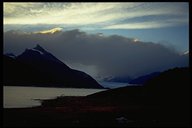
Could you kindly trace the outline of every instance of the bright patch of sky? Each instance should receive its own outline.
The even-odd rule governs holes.
[[[185,2],[154,2],[156,3],[148,2],[135,2],[111,3],[107,2],[107,3],[102,2],[100,3],[57,3],[21,3],[23,2],[15,3],[8,3],[4,2],[4,6],[3,10],[4,14],[4,18],[3,19],[5,27],[9,25],[22,25],[31,30],[36,31],[32,28],[39,25],[38,31],[43,29],[42,25],[52,29],[48,26],[60,27],[65,28],[62,30],[75,29],[79,29],[88,32],[95,32],[107,34],[116,34],[128,37],[130,37],[149,42],[161,43],[164,45],[170,45],[174,47],[177,51],[183,52],[188,50],[189,39],[189,4]]]

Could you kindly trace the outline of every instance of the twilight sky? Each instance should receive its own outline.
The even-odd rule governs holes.
[[[128,37],[137,38],[143,41],[152,41],[156,43],[164,43],[164,45],[170,45],[181,52],[185,52],[188,48],[189,36],[188,32],[189,16],[189,7],[188,3],[178,2],[164,2],[146,2],[142,3],[138,2],[132,3],[128,2],[118,3],[22,3],[4,3],[4,24],[36,25],[41,24],[48,25],[46,26],[56,25],[63,28],[64,30],[73,29],[79,29],[90,32],[99,32],[110,35],[111,34],[117,34],[122,35]]]
[[[151,55],[157,47],[161,49],[156,53],[161,54],[161,51],[172,51],[170,55],[166,54],[165,57],[171,57],[172,54],[176,54],[180,55],[189,50],[189,7],[188,3],[182,2],[143,2],[145,3],[139,2],[132,3],[128,2],[116,3],[76,3],[28,3],[30,2],[24,3],[21,2],[17,3],[8,3],[4,2],[4,16],[3,20],[4,24],[4,48],[5,53],[13,51],[16,54],[22,50],[18,51],[15,48],[33,47],[37,42],[32,45],[32,41],[37,41],[56,55],[65,62],[67,62],[74,66],[93,74],[98,74],[92,72],[97,72],[96,68],[103,69],[107,67],[106,64],[102,64],[97,62],[98,58],[102,58],[97,51],[92,49],[102,50],[110,53],[103,55],[106,57],[113,54],[114,43],[116,48],[121,52],[117,57],[121,56],[123,58],[128,62],[133,61],[138,62],[127,64],[131,66],[140,63],[139,58],[126,60],[123,56],[121,48],[123,49],[124,55],[131,53],[132,57],[144,52],[142,48],[153,51]],[[52,48],[58,49],[62,46],[69,47],[69,50],[73,51],[75,46],[80,48],[75,50],[79,56],[73,55],[69,58],[62,56]],[[46,34],[51,28],[57,28],[58,31],[62,31],[63,35],[54,36],[54,41],[44,39],[43,35],[35,36],[40,32]],[[96,61],[87,62],[81,58],[87,54],[85,54],[77,50],[83,50],[83,48],[88,48],[93,50],[90,54]],[[72,36],[76,35],[79,37],[84,44],[79,45]],[[18,30],[16,32],[23,31],[16,35],[8,33],[9,30]],[[143,51],[141,52],[134,52],[129,46],[129,43],[134,49]],[[62,42],[69,41],[63,45],[53,42]],[[94,44],[90,45],[90,42],[103,43],[98,45]],[[61,53],[70,56],[70,51]],[[142,70],[143,75],[148,68]],[[137,44],[133,46],[132,43],[140,43],[141,45]],[[111,58],[111,62],[115,63],[115,61]],[[150,55],[148,54],[142,57],[147,57]],[[24,32],[31,32],[26,35]],[[129,47],[126,50],[123,46]],[[91,56],[86,59],[91,60]],[[108,47],[110,49],[105,49],[104,47]],[[153,67],[152,71],[157,69]],[[136,73],[138,76],[140,70]],[[93,57],[97,53],[97,57]],[[162,62],[164,56],[162,54]],[[101,59],[104,63],[105,59]],[[114,68],[112,65],[110,70]],[[127,45],[123,43],[128,42]],[[47,38],[53,38],[50,36]],[[129,50],[130,52],[124,52]],[[112,38],[113,40],[109,43]],[[130,73],[132,72],[129,68]],[[117,44],[122,42],[122,44]]]

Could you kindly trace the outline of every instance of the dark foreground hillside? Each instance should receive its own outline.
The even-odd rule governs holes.
[[[95,126],[113,126],[142,127],[157,127],[161,126],[182,127],[190,127],[190,76],[188,68],[174,68],[176,69],[169,70],[163,73],[149,81],[143,86],[131,87],[125,87],[114,89],[109,90],[97,93],[84,97],[59,97],[56,99],[45,100],[41,101],[42,105],[39,107],[20,109],[4,109],[4,126],[23,126],[27,127],[34,126],[62,126],[60,127],[69,126],[86,126],[90,127]]]

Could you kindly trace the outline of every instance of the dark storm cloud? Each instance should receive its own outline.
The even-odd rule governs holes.
[[[98,75],[103,76],[112,76],[127,75],[133,77],[146,74],[155,71],[159,71],[178,66],[188,66],[188,58],[180,55],[173,50],[161,45],[150,42],[144,42],[129,38],[117,35],[106,36],[100,33],[96,34],[88,34],[77,29],[72,30],[58,33],[50,34],[43,34],[27,33],[15,31],[9,31],[4,33],[4,53],[11,52],[19,54],[25,50],[25,48],[33,48],[37,43],[41,45],[50,52],[57,57],[65,62],[73,64],[78,63],[86,67],[92,66],[96,67]]]

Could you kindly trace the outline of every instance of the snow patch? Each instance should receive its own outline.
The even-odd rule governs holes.
[[[184,55],[189,54],[189,51],[185,51],[187,52],[184,52]]]
[[[39,52],[41,55],[45,54],[41,51],[36,49],[32,49],[31,50]]]
[[[5,55],[7,56],[15,59],[16,57],[14,54],[10,53],[6,54]]]

